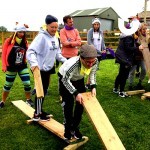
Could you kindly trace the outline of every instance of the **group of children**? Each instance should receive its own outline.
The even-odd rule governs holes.
[[[45,97],[50,81],[50,75],[55,72],[55,64],[56,60],[63,63],[58,70],[59,86],[59,93],[62,98],[62,103],[64,119],[64,126],[65,128],[64,137],[70,140],[73,136],[78,139],[82,139],[82,135],[79,129],[79,125],[82,118],[83,110],[83,98],[81,93],[86,91],[84,78],[88,75],[88,82],[90,85],[91,94],[96,97],[96,74],[100,61],[105,56],[107,51],[114,57],[116,57],[116,63],[120,64],[119,72],[115,80],[113,92],[118,93],[120,97],[125,97],[127,96],[124,90],[126,84],[126,80],[129,78],[130,88],[132,88],[134,73],[137,65],[141,67],[140,79],[138,84],[140,86],[146,74],[146,69],[142,55],[143,43],[146,43],[149,47],[149,40],[146,33],[147,28],[146,24],[142,24],[135,37],[135,34],[128,36],[121,34],[119,44],[115,54],[110,48],[106,49],[104,41],[103,33],[100,29],[101,21],[97,18],[92,19],[92,27],[87,34],[87,44],[81,46],[81,39],[78,30],[74,28],[72,16],[66,16],[63,18],[64,24],[64,28],[60,30],[60,42],[55,35],[58,29],[58,20],[55,16],[47,15],[45,19],[45,29],[41,29],[38,34],[32,42],[29,47],[26,38],[26,33],[28,26],[24,24],[24,25],[17,24],[13,35],[4,42],[2,53],[2,70],[6,76],[6,80],[3,89],[2,96],[2,100],[0,103],[0,108],[3,108],[11,88],[12,87],[17,74],[18,74],[24,85],[24,89],[26,98],[26,104],[36,107],[32,118],[35,122],[40,120],[45,121],[50,120],[49,114],[43,110],[43,105]],[[29,70],[27,66],[28,61],[32,73],[37,66],[40,71],[44,93],[44,97],[39,100],[35,94],[34,103],[31,99],[31,88]],[[61,41],[62,48],[59,47]],[[75,107],[74,104],[74,99],[75,101]]]
[[[0,108],[3,108],[9,93],[17,74],[18,74],[21,79],[24,86],[25,93],[27,101],[26,101],[30,106],[34,106],[35,110],[33,116],[33,121],[46,121],[50,120],[49,114],[43,110],[43,106],[45,95],[49,85],[49,80],[56,61],[57,60],[63,63],[60,67],[58,72],[59,82],[59,93],[62,98],[62,103],[64,118],[64,126],[65,128],[64,137],[69,140],[73,137],[80,139],[82,138],[82,134],[79,130],[79,125],[82,118],[83,108],[82,101],[83,103],[83,98],[81,93],[86,91],[84,81],[84,77],[88,75],[91,87],[91,94],[96,97],[96,72],[98,63],[97,56],[97,52],[94,46],[86,44],[81,46],[81,39],[77,30],[73,26],[73,19],[69,16],[64,16],[64,21],[65,25],[63,30],[60,33],[60,38],[62,45],[62,51],[61,51],[58,39],[55,35],[58,29],[58,20],[55,16],[47,15],[45,19],[46,26],[46,30],[40,30],[38,34],[35,38],[31,43],[29,47],[26,38],[27,25],[23,25],[17,24],[13,35],[5,41],[2,51],[2,69],[6,76],[6,80],[4,86],[2,96],[2,100],[0,103]],[[31,98],[31,87],[29,71],[27,67],[27,62],[28,62],[32,73],[37,66],[40,71],[43,86],[44,96],[42,99],[38,99],[36,95],[35,96],[34,104]],[[80,55],[77,54],[78,50],[80,51]],[[67,53],[70,52],[71,56]],[[74,99],[75,101],[75,107],[74,104]]]

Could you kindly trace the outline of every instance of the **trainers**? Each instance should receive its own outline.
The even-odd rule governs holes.
[[[90,84],[86,84],[85,87],[88,91],[89,90],[91,89],[91,85]]]
[[[118,89],[117,88],[113,88],[113,93],[119,93]]]
[[[119,92],[119,96],[123,98],[128,97],[128,94],[125,92]]]
[[[30,99],[28,100],[26,100],[26,104],[27,104],[32,107],[34,106],[34,102]]]
[[[52,117],[50,116],[54,116],[53,115],[42,110],[42,115],[48,116]]]
[[[31,95],[35,95],[36,93],[36,89],[33,89],[32,93],[31,91]]]
[[[40,113],[40,120],[43,121],[49,121],[50,120],[50,116],[45,115],[47,114],[42,113],[41,115]]]
[[[82,139],[82,135],[80,131],[78,130],[80,129],[76,129],[74,132],[74,137],[77,139]]]
[[[1,101],[0,104],[0,108],[3,108],[4,106],[4,102]]]
[[[64,136],[65,140],[71,140],[72,139],[72,135],[70,130],[65,130]]]
[[[35,121],[40,121],[40,115],[38,115],[34,113],[32,120]]]

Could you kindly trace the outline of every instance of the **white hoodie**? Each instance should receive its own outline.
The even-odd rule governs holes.
[[[63,57],[61,53],[61,51],[59,45],[58,38],[54,37],[56,36],[51,36],[47,31],[43,30],[42,29],[32,42],[28,49],[26,53],[26,57],[30,65],[30,67],[37,66],[43,71],[48,71],[52,69],[54,65],[56,58],[59,61],[63,62],[66,61],[66,58]]]

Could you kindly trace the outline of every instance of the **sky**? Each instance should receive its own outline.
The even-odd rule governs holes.
[[[144,9],[144,4],[145,0],[77,0],[73,1],[69,0],[24,0],[26,1],[18,0],[2,0],[1,2],[0,15],[0,26],[4,26],[5,27],[10,31],[15,27],[15,22],[23,23],[28,24],[29,28],[29,30],[39,31],[40,27],[45,23],[45,19],[46,15],[50,14],[53,15],[58,18],[59,22],[59,24],[64,22],[62,20],[63,16],[70,14],[75,11],[78,10],[90,9],[108,7],[112,7],[116,12],[122,19],[127,21],[127,17],[134,16],[138,13],[143,11]],[[149,9],[150,4],[150,0],[149,0],[147,4],[148,5],[147,10]]]

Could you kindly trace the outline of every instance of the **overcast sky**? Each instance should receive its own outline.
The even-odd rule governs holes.
[[[131,16],[136,15],[137,13],[142,11],[144,7],[144,1],[146,0],[74,0],[76,1],[68,0],[23,0],[25,1],[19,0],[2,0],[1,2],[0,15],[0,26],[5,26],[8,30],[12,30],[15,26],[15,22],[25,23],[28,24],[31,30],[39,30],[43,23],[44,25],[44,23],[46,15],[49,14],[53,15],[57,17],[59,21],[59,23],[63,23],[62,20],[63,16],[67,15],[77,10],[88,9],[100,8],[107,7],[111,7],[117,12],[119,16],[125,20],[126,19]],[[150,1],[148,1],[148,8],[150,4]]]

